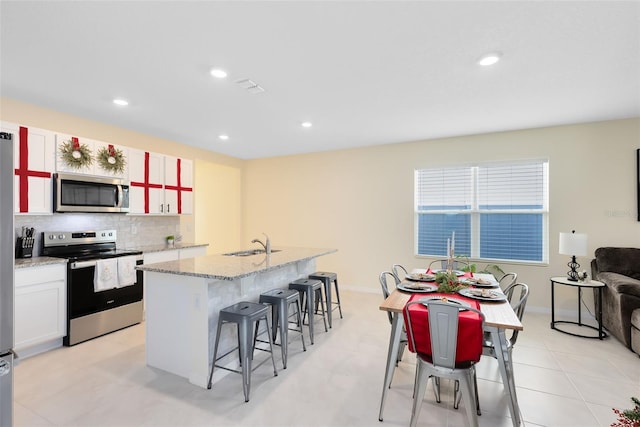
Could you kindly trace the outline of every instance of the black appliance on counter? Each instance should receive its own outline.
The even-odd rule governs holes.
[[[136,270],[136,282],[132,285],[96,291],[94,283],[95,270],[99,260],[129,256],[135,256],[136,266],[143,263],[141,251],[116,250],[116,230],[99,230],[101,231],[59,232],[42,232],[42,255],[68,259],[67,268],[67,335],[63,340],[64,345],[70,346],[139,323],[143,320],[143,271]]]

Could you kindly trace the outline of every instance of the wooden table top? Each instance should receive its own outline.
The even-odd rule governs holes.
[[[486,303],[480,302],[480,309],[485,316],[485,325],[506,329],[519,330],[523,330],[523,326],[509,303],[505,302],[500,303],[494,302],[490,302]],[[379,307],[380,310],[401,314],[405,306],[413,294],[406,293],[395,289],[382,303]]]

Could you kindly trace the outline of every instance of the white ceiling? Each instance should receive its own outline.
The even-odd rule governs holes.
[[[246,2],[182,1],[49,1],[41,2],[1,0],[0,95],[245,159],[392,143],[451,136],[640,116],[640,1],[543,2],[327,1]],[[503,52],[503,61],[485,69],[475,63],[480,54],[496,50]],[[233,82],[248,77],[266,89],[265,93],[250,94]],[[224,68],[230,75],[224,80],[213,79],[208,72],[213,66]],[[130,100],[129,107],[117,107],[110,102],[117,96]],[[306,119],[314,123],[308,130],[299,125]],[[231,136],[227,142],[216,138],[221,132]]]

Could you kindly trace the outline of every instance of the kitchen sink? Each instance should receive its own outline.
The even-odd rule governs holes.
[[[249,249],[251,250],[247,250],[232,252],[222,254],[225,256],[238,256],[242,257],[255,255],[264,254],[267,252],[263,249]],[[272,249],[271,251],[272,253],[282,251],[277,249]]]

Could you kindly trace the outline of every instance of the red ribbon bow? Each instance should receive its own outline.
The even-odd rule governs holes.
[[[116,153],[114,146],[111,144],[109,144],[108,147],[108,152],[109,156],[114,157],[115,157]]]
[[[79,141],[77,137],[73,137],[71,138],[73,145],[73,149],[76,150],[80,150],[80,145]]]

